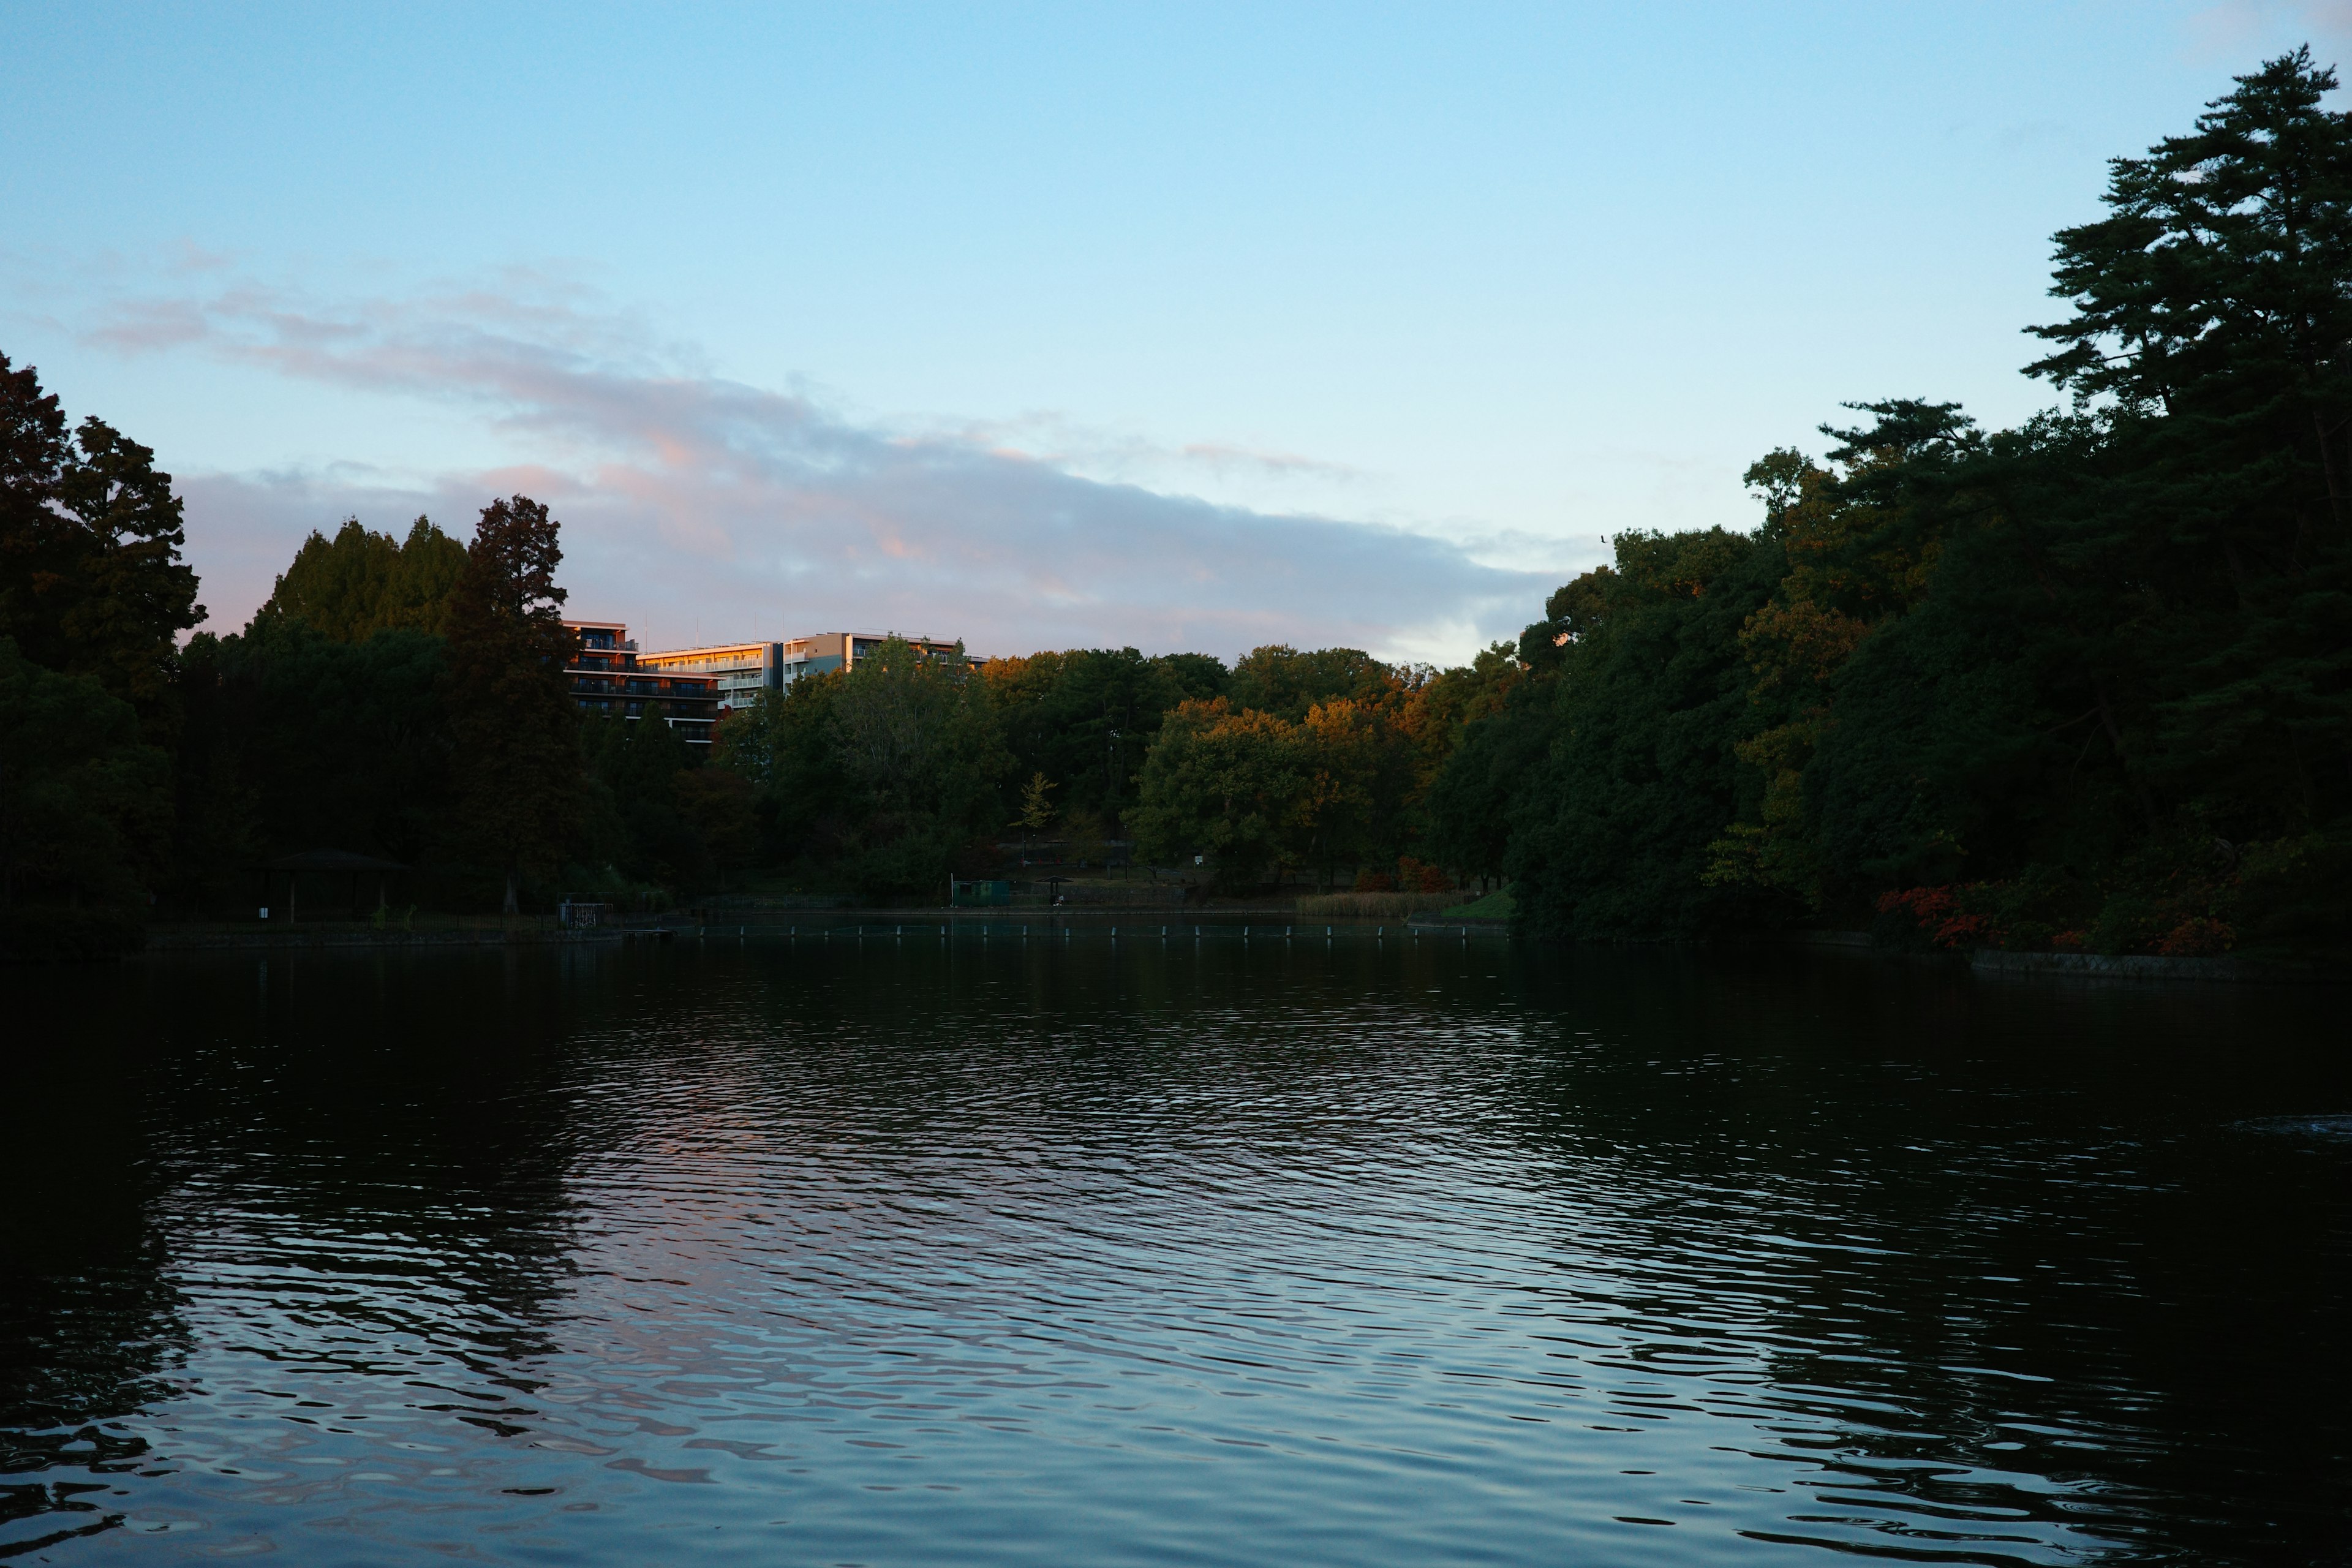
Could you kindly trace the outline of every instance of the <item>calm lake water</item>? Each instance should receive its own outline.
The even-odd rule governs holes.
[[[160,1563],[270,1552],[298,1563],[552,1563],[1375,1564],[1826,1563],[1830,1551],[1919,1563],[2344,1563],[2352,1545],[2352,1136],[2309,1119],[2352,1111],[2342,992],[1990,981],[1854,956],[1559,950],[1462,942],[1120,940],[1085,925],[1067,939],[977,937],[363,954],[152,956],[119,968],[8,973],[0,1287],[0,1554],[32,1563]]]

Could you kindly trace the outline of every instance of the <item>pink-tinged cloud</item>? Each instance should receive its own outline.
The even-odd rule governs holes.
[[[1482,565],[1454,543],[1402,530],[1320,517],[1263,513],[1083,477],[967,434],[886,433],[837,417],[811,401],[708,375],[683,352],[656,347],[640,325],[521,278],[509,287],[338,305],[240,282],[206,297],[128,302],[90,336],[125,350],[204,353],[345,389],[474,407],[517,453],[513,465],[391,484],[353,470],[186,477],[190,544],[219,626],[233,627],[258,603],[304,533],[350,516],[394,532],[421,511],[462,535],[489,498],[519,489],[548,502],[565,524],[566,581],[577,614],[631,622],[649,645],[859,626],[962,637],[979,652],[1104,645],[1234,653],[1267,641],[1395,649],[1510,635],[1535,613],[1553,576]]]

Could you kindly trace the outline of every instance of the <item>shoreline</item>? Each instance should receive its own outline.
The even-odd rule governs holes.
[[[628,942],[909,934],[901,928],[1101,924],[1113,929],[1131,916],[1139,927],[1245,926],[1278,921],[1296,940],[1317,928],[1393,928],[1415,935],[1512,935],[1507,920],[1419,914],[1401,921],[1299,920],[1293,910],[1271,907],[1192,910],[1177,921],[1166,908],[1081,907],[1042,910],[859,909],[806,911],[813,918],[694,921],[573,930],[512,928],[378,931],[367,929],[149,931],[142,953],[247,951],[340,951],[523,945],[616,945]],[[2352,984],[2352,969],[2231,956],[2178,957],[1989,950],[1919,953],[1876,949],[1867,931],[1794,931],[1755,933],[1708,945],[1802,948],[1913,963],[1927,959],[1990,980],[2040,979],[2223,984]]]

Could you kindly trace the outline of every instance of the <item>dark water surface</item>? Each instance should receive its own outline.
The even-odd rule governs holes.
[[[28,1563],[150,1563],[268,1552],[292,1562],[1066,1563],[1810,1563],[1827,1550],[1916,1563],[2340,1563],[2352,1546],[2352,1124],[2341,992],[2000,982],[1845,956],[1561,952],[1460,942],[1120,941],[1089,926],[1066,942],[958,939],[148,959],[119,969],[8,973],[0,1280],[0,1553]]]

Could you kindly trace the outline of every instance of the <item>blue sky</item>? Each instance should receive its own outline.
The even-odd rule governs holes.
[[[2332,61],[2352,39],[2352,4],[1016,6],[131,8],[21,0],[0,11],[0,351],[158,451],[189,502],[190,546],[219,630],[241,625],[305,532],[349,515],[395,531],[421,510],[461,534],[490,495],[521,488],[565,519],[574,609],[637,626],[648,645],[858,626],[966,637],[982,652],[1096,643],[1233,653],[1270,639],[1454,661],[1531,618],[1549,587],[1602,557],[1612,532],[1751,522],[1738,473],[1769,447],[1809,444],[1843,399],[1934,395],[2001,424],[2043,405],[2019,329],[2061,310],[2044,296],[2049,233],[2094,214],[2107,160],[2180,129],[2239,72],[2304,39]]]

